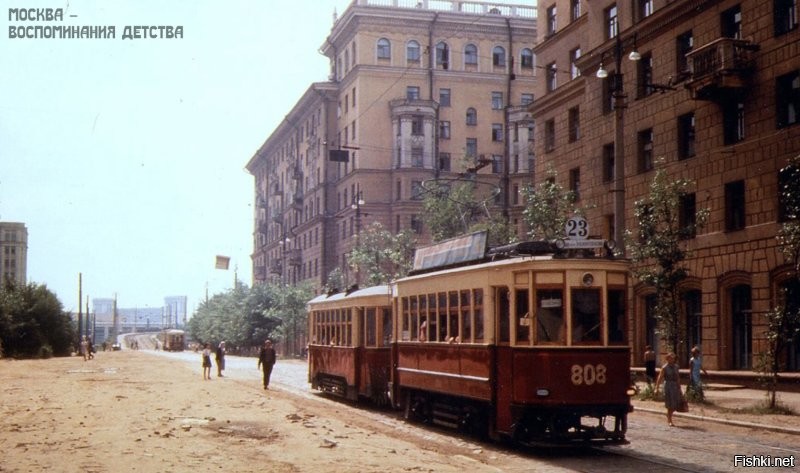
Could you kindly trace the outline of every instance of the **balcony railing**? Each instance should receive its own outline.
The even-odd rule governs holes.
[[[693,92],[695,99],[714,100],[725,97],[731,91],[740,91],[748,86],[747,80],[754,69],[753,52],[758,50],[758,46],[748,41],[731,38],[720,38],[687,54],[692,79],[685,86]]]

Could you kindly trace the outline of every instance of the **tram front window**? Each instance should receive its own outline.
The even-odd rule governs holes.
[[[565,340],[564,333],[565,329],[563,307],[563,297],[562,290],[541,290],[537,292],[537,315],[536,319],[537,339],[537,343],[555,343],[564,344]]]
[[[572,344],[596,343],[601,341],[602,318],[601,316],[600,291],[595,289],[576,289],[572,291]]]

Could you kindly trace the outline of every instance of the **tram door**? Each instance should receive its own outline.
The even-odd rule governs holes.
[[[746,285],[740,285],[731,289],[731,308],[733,364],[733,369],[750,369],[752,365],[751,361],[752,357],[752,328],[751,297],[750,286]]]
[[[510,369],[513,361],[512,349],[510,345],[511,335],[511,309],[510,292],[508,287],[494,287],[494,312],[496,339],[496,357],[494,378],[495,382],[493,388],[495,392],[496,404],[494,423],[492,430],[496,429],[507,431],[512,421],[510,407],[513,397],[513,374]]]

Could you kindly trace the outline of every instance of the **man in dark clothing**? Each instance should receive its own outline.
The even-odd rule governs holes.
[[[265,390],[267,391],[270,380],[271,373],[276,360],[276,353],[270,340],[266,340],[263,347],[260,349],[258,363],[257,367],[263,369],[263,385]]]
[[[226,341],[221,341],[216,351],[215,356],[217,366],[218,370],[218,377],[223,377],[222,371],[223,372],[225,368]]]

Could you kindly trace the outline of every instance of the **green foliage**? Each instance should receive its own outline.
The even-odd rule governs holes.
[[[61,303],[56,296],[43,285],[31,283],[22,286],[8,279],[0,289],[0,344],[3,348],[3,356],[10,357],[28,358],[58,356],[70,356],[76,337],[76,331],[69,314],[64,311]]]
[[[411,268],[412,264],[416,238],[412,231],[405,230],[397,234],[387,231],[380,223],[376,222],[371,224],[360,234],[358,244],[349,255],[348,264],[359,273],[366,286],[385,284],[394,279],[405,276]]]
[[[187,328],[194,339],[201,343],[210,343],[214,345],[224,339],[230,347],[246,347],[259,346],[268,338],[286,341],[291,348],[306,333],[305,312],[305,304],[311,297],[312,293],[309,287],[305,286],[294,287],[271,284],[258,285],[252,289],[243,284],[238,284],[236,288],[215,295],[207,301],[202,303],[187,324]]]
[[[347,286],[347,282],[346,277],[344,272],[341,267],[336,267],[329,273],[326,282],[324,286],[324,292],[329,293],[335,293],[340,292]]]
[[[685,240],[693,235],[707,223],[709,209],[696,210],[694,222],[686,225],[681,224],[680,212],[683,199],[690,195],[693,182],[685,179],[672,179],[663,168],[657,170],[651,183],[648,196],[634,203],[634,213],[638,226],[635,232],[626,231],[626,244],[633,262],[638,263],[634,268],[634,273],[641,282],[654,288],[656,293],[656,302],[653,314],[659,325],[659,332],[673,352],[677,353],[681,331],[679,325],[681,320],[679,313],[680,304],[678,287],[688,276],[688,271],[682,264],[689,254],[685,247]]]
[[[800,305],[796,301],[797,294],[789,294],[786,286],[780,298],[781,304],[765,314],[766,329],[764,333],[767,349],[759,355],[758,369],[762,374],[770,408],[775,409],[777,405],[777,397],[778,373],[781,367],[781,362],[787,349],[800,340]],[[780,171],[781,176],[779,192],[786,219],[782,224],[776,235],[778,246],[786,261],[792,268],[794,282],[800,281],[800,154],[790,159],[788,165]]]
[[[548,241],[565,237],[565,226],[568,219],[574,215],[580,215],[584,212],[575,206],[576,197],[574,192],[565,190],[556,180],[556,172],[550,168],[546,178],[537,186],[528,185],[522,188],[522,193],[526,202],[526,206],[523,212],[523,221],[527,224],[529,238],[533,240],[544,240]]]

